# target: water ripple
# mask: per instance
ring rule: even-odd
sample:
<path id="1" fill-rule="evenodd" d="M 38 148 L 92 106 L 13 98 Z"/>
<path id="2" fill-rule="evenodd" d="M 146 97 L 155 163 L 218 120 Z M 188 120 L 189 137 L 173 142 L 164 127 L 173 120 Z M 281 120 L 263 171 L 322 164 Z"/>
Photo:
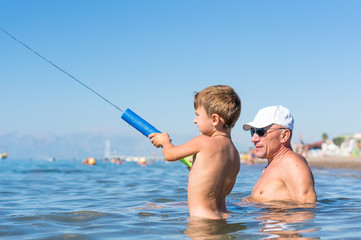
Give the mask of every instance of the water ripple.
<path id="1" fill-rule="evenodd" d="M 316 169 L 314 173 L 318 198 L 316 206 L 308 208 L 279 208 L 263 205 L 237 205 L 245 196 L 249 195 L 263 168 L 262 165 L 242 166 L 234 190 L 227 198 L 227 206 L 232 217 L 221 221 L 193 221 L 188 220 L 187 195 L 187 186 L 188 170 L 181 164 L 173 164 L 157 163 L 143 167 L 131 162 L 118 166 L 108 163 L 101 163 L 95 166 L 84 166 L 80 162 L 64 161 L 54 162 L 20 161 L 4 161 L 0 177 L 0 239 L 161 239 L 185 239 L 201 237 L 207 239 L 252 239 L 295 238 L 313 239 L 324 238 L 337 239 L 354 238 L 360 235 L 359 223 L 361 219 L 361 199 L 360 172 L 331 169 Z"/>

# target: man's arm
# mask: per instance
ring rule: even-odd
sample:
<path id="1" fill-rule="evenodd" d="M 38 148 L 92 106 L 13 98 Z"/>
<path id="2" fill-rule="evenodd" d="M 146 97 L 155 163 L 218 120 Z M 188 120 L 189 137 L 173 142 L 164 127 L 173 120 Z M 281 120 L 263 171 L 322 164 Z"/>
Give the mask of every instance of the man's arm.
<path id="1" fill-rule="evenodd" d="M 316 194 L 314 188 L 314 179 L 311 171 L 307 164 L 306 160 L 302 157 L 298 156 L 298 154 L 292 154 L 289 158 L 285 159 L 285 171 L 283 171 L 283 180 L 290 195 L 292 200 L 296 202 L 305 203 L 313 203 L 317 201 Z"/>

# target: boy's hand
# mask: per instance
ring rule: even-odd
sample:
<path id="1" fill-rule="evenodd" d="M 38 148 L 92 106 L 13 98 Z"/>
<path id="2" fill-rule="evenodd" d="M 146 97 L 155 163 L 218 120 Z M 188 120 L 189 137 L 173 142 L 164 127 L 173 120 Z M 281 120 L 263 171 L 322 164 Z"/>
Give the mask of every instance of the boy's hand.
<path id="1" fill-rule="evenodd" d="M 194 158 L 196 156 L 193 155 L 193 156 L 186 159 L 193 164 Z M 187 167 L 188 170 L 191 171 L 192 167 Z"/>
<path id="2" fill-rule="evenodd" d="M 168 134 L 166 133 L 153 133 L 149 135 L 148 138 L 150 138 L 153 145 L 158 148 L 163 146 L 165 144 L 169 142 L 170 144 L 170 139 Z"/>

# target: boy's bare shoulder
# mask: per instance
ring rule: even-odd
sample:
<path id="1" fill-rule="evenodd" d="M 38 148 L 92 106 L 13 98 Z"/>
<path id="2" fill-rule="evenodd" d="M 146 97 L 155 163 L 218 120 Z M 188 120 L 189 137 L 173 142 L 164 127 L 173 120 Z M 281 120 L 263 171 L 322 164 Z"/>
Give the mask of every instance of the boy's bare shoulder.
<path id="1" fill-rule="evenodd" d="M 196 143 L 194 142 L 201 143 L 207 142 L 211 140 L 211 137 L 204 135 L 199 135 L 195 137 L 189 142 L 191 142 Z"/>

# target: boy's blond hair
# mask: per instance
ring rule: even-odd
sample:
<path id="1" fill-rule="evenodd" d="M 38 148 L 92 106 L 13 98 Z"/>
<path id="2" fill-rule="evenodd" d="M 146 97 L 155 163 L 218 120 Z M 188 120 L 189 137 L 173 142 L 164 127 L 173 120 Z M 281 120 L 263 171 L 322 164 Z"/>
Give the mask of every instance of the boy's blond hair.
<path id="1" fill-rule="evenodd" d="M 203 106 L 206 112 L 209 117 L 213 114 L 219 114 L 224 121 L 225 128 L 232 128 L 235 124 L 239 117 L 241 112 L 241 101 L 239 97 L 232 87 L 224 85 L 216 85 L 214 86 L 210 86 L 195 94 L 194 101 L 194 108 L 197 109 L 202 106 Z"/>

